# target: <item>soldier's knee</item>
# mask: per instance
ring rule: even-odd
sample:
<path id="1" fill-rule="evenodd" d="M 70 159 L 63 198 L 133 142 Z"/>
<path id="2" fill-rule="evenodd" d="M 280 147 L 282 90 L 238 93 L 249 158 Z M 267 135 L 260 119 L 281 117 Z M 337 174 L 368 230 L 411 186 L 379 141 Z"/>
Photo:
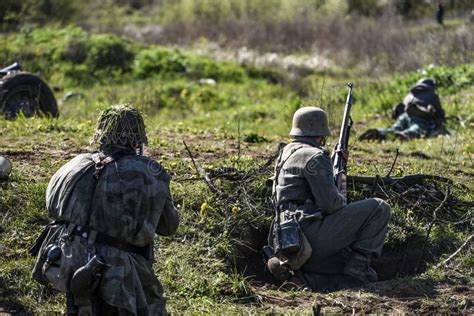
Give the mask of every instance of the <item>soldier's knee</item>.
<path id="1" fill-rule="evenodd" d="M 377 211 L 378 211 L 380 216 L 387 219 L 387 222 L 391 215 L 391 208 L 383 199 L 377 198 L 372 199 L 377 203 Z"/>

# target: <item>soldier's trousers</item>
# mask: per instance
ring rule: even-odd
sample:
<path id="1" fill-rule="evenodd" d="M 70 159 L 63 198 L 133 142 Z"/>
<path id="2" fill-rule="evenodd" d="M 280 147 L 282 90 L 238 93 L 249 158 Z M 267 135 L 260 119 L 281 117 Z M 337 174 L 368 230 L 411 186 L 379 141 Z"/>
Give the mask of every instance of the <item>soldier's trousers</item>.
<path id="1" fill-rule="evenodd" d="M 410 116 L 406 113 L 404 113 L 399 116 L 394 124 L 389 128 L 379 128 L 377 129 L 381 134 L 384 139 L 388 135 L 396 132 L 402 132 L 411 138 L 418 138 L 424 135 L 428 135 L 433 128 L 434 128 L 434 124 L 424 119 L 417 117 Z"/>
<path id="2" fill-rule="evenodd" d="M 305 272 L 316 273 L 341 273 L 345 264 L 344 252 L 348 249 L 367 255 L 380 256 L 387 231 L 390 214 L 390 206 L 382 200 L 377 198 L 372 198 L 349 204 L 344 207 L 333 214 L 325 216 L 322 220 L 314 221 L 301 221 L 301 227 L 312 247 L 312 254 L 310 258 L 303 266 L 301 270 Z"/>

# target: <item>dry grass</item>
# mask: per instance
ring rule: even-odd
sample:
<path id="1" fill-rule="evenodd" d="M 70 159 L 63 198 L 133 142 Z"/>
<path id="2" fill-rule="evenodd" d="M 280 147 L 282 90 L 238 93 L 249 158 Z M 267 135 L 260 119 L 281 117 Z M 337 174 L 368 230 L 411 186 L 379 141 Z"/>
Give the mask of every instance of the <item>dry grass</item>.
<path id="1" fill-rule="evenodd" d="M 316 53 L 330 58 L 337 64 L 349 67 L 357 66 L 372 72 L 413 70 L 430 63 L 451 65 L 470 62 L 473 58 L 474 46 L 474 26 L 453 20 L 444 28 L 436 25 L 434 21 L 408 22 L 389 14 L 377 19 L 371 19 L 359 16 L 354 16 L 345 18 L 338 16 L 323 18 L 315 18 L 302 13 L 289 20 L 271 20 L 257 21 L 245 18 L 225 20 L 213 24 L 203 20 L 191 21 L 179 21 L 158 27 L 149 25 L 142 28 L 131 26 L 127 26 L 125 34 L 148 42 L 162 44 L 193 45 L 196 41 L 204 39 L 209 42 L 217 43 L 220 47 L 228 49 L 238 49 L 244 47 L 262 52 L 293 53 Z"/>

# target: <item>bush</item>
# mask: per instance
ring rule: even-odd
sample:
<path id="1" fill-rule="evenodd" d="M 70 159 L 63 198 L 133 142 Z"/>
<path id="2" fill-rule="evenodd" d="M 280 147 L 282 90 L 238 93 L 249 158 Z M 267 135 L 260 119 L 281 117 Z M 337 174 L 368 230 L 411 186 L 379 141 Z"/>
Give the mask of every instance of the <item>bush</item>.
<path id="1" fill-rule="evenodd" d="M 185 58 L 179 51 L 160 48 L 150 48 L 142 51 L 138 53 L 134 61 L 133 72 L 140 78 L 145 78 L 154 75 L 170 75 L 179 73 L 183 73 L 186 71 Z"/>
<path id="2" fill-rule="evenodd" d="M 286 84 L 289 80 L 288 75 L 281 70 L 274 68 L 258 68 L 254 66 L 250 65 L 244 65 L 245 70 L 249 78 L 256 79 L 263 79 L 269 83 L 276 84 Z"/>
<path id="3" fill-rule="evenodd" d="M 64 77 L 71 85 L 84 85 L 88 86 L 93 85 L 94 81 L 91 75 L 90 71 L 86 65 L 82 64 L 76 65 L 72 64 L 68 64 L 63 67 Z"/>
<path id="4" fill-rule="evenodd" d="M 200 85 L 195 83 L 171 83 L 158 87 L 158 93 L 159 97 L 155 104 L 159 108 L 172 108 L 177 111 L 183 111 L 183 113 L 191 113 L 202 110 L 206 112 L 228 107 L 232 104 L 232 100 L 224 93 L 220 93 L 215 87 L 211 86 Z"/>
<path id="5" fill-rule="evenodd" d="M 241 82 L 246 76 L 244 69 L 239 65 L 235 63 L 229 62 L 217 62 L 211 59 L 202 57 L 192 57 L 188 59 L 187 68 L 187 72 L 190 77 L 194 79 L 206 78 L 210 78 L 214 79 L 218 81 L 224 81 Z"/>
<path id="6" fill-rule="evenodd" d="M 63 23 L 69 21 L 77 11 L 76 5 L 74 1 L 64 0 L 30 0 L 26 1 L 8 0 L 2 0 L 0 3 L 0 29 L 8 29 L 15 28 L 26 23 L 38 23 L 43 24 L 53 21 Z"/>
<path id="7" fill-rule="evenodd" d="M 177 50 L 166 49 L 159 47 L 144 50 L 137 54 L 134 63 L 133 70 L 135 75 L 139 78 L 146 78 L 155 75 L 169 77 L 178 75 L 182 75 L 192 79 L 210 78 L 221 81 L 241 82 L 247 75 L 243 67 L 236 63 L 228 62 L 217 62 L 209 58 L 200 56 L 192 56 L 186 55 Z"/>
<path id="8" fill-rule="evenodd" d="M 131 63 L 135 55 L 127 48 L 127 43 L 121 38 L 114 35 L 104 34 L 99 35 L 93 35 L 89 38 L 88 49 L 87 63 L 94 71 L 111 70 L 128 71 L 131 67 Z"/>
<path id="9" fill-rule="evenodd" d="M 69 40 L 64 49 L 60 54 L 60 59 L 62 60 L 71 62 L 75 64 L 80 64 L 85 62 L 87 58 L 88 54 L 88 47 L 87 38 L 76 38 Z"/>

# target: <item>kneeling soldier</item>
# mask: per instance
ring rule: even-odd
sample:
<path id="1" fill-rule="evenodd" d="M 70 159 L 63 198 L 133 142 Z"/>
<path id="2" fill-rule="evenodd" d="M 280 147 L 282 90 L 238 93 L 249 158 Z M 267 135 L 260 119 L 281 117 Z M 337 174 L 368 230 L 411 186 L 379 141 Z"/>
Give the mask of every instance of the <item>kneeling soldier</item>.
<path id="1" fill-rule="evenodd" d="M 169 188 L 170 178 L 160 164 L 143 155 L 143 145 L 147 143 L 143 118 L 137 110 L 130 106 L 111 106 L 99 118 L 93 141 L 99 144 L 99 151 L 91 154 L 81 154 L 60 168 L 52 178 L 47 188 L 46 202 L 49 213 L 56 221 L 50 227 L 49 233 L 42 243 L 33 275 L 35 279 L 43 283 L 50 283 L 56 288 L 67 293 L 68 314 L 119 315 L 159 315 L 166 314 L 163 289 L 152 268 L 153 254 L 153 242 L 155 234 L 170 235 L 176 231 L 180 219 L 173 204 Z"/>
<path id="2" fill-rule="evenodd" d="M 295 218 L 302 233 L 301 243 L 306 243 L 306 254 L 297 253 L 296 262 L 291 254 L 286 261 L 280 257 L 272 257 L 267 264 L 269 270 L 280 280 L 303 284 L 313 290 L 333 290 L 346 287 L 352 287 L 377 280 L 377 274 L 370 266 L 371 260 L 380 256 L 390 216 L 390 208 L 382 199 L 374 198 L 347 204 L 344 197 L 338 190 L 334 182 L 332 162 L 328 152 L 324 147 L 327 138 L 330 134 L 326 112 L 316 107 L 305 107 L 296 111 L 293 118 L 293 126 L 290 134 L 293 138 L 292 142 L 284 147 L 277 162 L 273 190 L 274 198 L 279 214 L 286 214 L 286 218 Z M 275 247 L 275 235 L 279 233 L 284 237 L 284 225 L 271 230 L 275 233 L 269 239 L 269 244 Z M 274 226 L 278 225 L 277 220 Z"/>

